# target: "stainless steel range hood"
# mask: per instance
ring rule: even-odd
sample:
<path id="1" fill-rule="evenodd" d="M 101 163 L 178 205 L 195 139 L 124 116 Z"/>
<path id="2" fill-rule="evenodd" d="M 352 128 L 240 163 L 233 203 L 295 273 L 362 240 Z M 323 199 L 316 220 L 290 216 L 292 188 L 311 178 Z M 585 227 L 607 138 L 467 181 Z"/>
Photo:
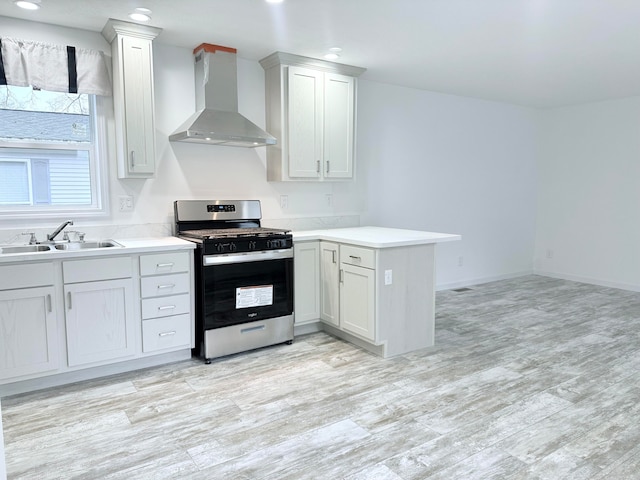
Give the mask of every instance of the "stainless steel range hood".
<path id="1" fill-rule="evenodd" d="M 194 50 L 195 65 L 196 112 L 188 119 L 169 137 L 169 141 L 178 141 L 204 143 L 230 146 L 253 147 L 277 144 L 275 138 L 238 113 L 236 49 L 210 44 L 202 44 Z"/>

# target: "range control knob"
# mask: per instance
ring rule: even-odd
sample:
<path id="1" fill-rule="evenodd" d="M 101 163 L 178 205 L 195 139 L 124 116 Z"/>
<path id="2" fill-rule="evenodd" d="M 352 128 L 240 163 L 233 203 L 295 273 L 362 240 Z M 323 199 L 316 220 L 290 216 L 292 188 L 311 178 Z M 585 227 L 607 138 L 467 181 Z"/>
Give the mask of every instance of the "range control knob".
<path id="1" fill-rule="evenodd" d="M 257 246 L 256 242 L 254 241 L 249 241 L 248 244 L 248 249 L 251 250 L 255 250 Z"/>
<path id="2" fill-rule="evenodd" d="M 218 244 L 214 244 L 214 247 L 217 251 L 218 252 L 222 253 L 224 250 L 224 245 L 221 243 L 216 243 Z"/>
<path id="3" fill-rule="evenodd" d="M 229 249 L 231 252 L 235 252 L 237 249 L 237 247 L 235 243 L 231 242 L 229 245 Z"/>

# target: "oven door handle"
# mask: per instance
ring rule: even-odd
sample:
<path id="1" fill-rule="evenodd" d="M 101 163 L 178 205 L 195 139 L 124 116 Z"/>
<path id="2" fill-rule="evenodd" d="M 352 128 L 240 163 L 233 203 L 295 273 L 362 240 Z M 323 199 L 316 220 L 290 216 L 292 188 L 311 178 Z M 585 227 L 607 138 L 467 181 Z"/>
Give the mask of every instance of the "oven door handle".
<path id="1" fill-rule="evenodd" d="M 236 254 L 212 255 L 205 255 L 203 258 L 203 265 L 206 266 L 236 263 L 258 262 L 260 261 L 293 258 L 293 249 L 283 249 L 281 250 L 262 251 L 256 252 L 251 252 Z"/>

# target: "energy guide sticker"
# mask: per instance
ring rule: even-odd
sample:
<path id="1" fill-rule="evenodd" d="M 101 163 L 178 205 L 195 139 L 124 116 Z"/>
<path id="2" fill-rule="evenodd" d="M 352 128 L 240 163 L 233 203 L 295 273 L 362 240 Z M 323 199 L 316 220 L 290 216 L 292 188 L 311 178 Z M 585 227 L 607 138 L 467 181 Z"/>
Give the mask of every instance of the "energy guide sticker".
<path id="1" fill-rule="evenodd" d="M 267 285 L 265 286 L 244 287 L 236 288 L 236 309 L 273 305 L 273 285 Z"/>

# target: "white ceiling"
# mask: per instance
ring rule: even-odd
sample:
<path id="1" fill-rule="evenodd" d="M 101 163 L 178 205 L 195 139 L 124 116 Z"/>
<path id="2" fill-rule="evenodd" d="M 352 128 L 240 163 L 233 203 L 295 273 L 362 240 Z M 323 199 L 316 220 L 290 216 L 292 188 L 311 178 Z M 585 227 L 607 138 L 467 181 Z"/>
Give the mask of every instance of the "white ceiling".
<path id="1" fill-rule="evenodd" d="M 156 42 L 191 48 L 204 42 L 234 47 L 242 58 L 258 60 L 277 50 L 312 57 L 321 57 L 329 47 L 340 46 L 343 52 L 339 62 L 368 68 L 362 78 L 427 90 L 537 107 L 552 107 L 640 95 L 640 0 L 286 0 L 280 5 L 266 4 L 264 0 L 43 0 L 40 11 L 26 12 L 16 7 L 11 0 L 0 0 L 0 15 L 96 31 L 101 31 L 108 17 L 125 20 L 134 7 L 146 7 L 153 11 L 151 25 L 164 29 Z"/>

